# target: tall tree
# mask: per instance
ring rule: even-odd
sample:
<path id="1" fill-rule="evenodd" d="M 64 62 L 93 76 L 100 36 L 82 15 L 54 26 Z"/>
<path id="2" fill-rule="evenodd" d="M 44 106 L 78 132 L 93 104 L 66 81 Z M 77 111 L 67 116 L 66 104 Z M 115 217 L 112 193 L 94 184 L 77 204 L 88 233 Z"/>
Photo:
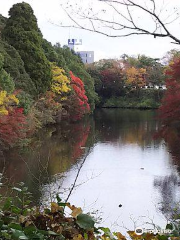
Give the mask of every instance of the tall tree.
<path id="1" fill-rule="evenodd" d="M 160 115 L 164 125 L 166 127 L 172 126 L 177 127 L 179 128 L 180 124 L 180 57 L 176 59 L 174 59 L 174 60 L 170 65 L 166 72 L 167 79 L 166 80 L 167 90 L 160 109 Z"/>
<path id="2" fill-rule="evenodd" d="M 25 68 L 27 72 L 30 76 L 35 85 L 37 93 L 38 94 L 46 91 L 50 86 L 52 76 L 51 75 L 51 70 L 50 65 L 45 55 L 42 47 L 42 43 L 43 39 L 40 31 L 37 24 L 37 20 L 30 5 L 24 2 L 13 5 L 9 12 L 9 16 L 7 23 L 2 32 L 2 37 L 11 45 L 18 51 L 21 57 L 24 62 Z"/>
<path id="3" fill-rule="evenodd" d="M 69 69 L 69 71 L 71 71 L 83 81 L 86 94 L 88 98 L 91 109 L 93 111 L 95 107 L 95 101 L 97 100 L 97 96 L 95 92 L 94 84 L 94 80 L 88 73 L 80 57 L 73 51 L 72 51 L 67 47 L 65 47 L 61 48 L 59 44 L 56 44 L 55 47 L 56 52 L 58 55 L 58 59 L 57 66 L 61 67 L 62 68 L 66 71 Z"/>

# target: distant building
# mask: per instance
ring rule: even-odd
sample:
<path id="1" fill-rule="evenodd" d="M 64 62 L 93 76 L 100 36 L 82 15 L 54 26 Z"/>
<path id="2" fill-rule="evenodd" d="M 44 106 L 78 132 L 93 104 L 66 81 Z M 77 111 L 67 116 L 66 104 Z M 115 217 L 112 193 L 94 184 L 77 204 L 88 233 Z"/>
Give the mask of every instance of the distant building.
<path id="1" fill-rule="evenodd" d="M 84 64 L 90 64 L 94 62 L 94 51 L 77 51 L 77 53 L 81 58 Z"/>
<path id="2" fill-rule="evenodd" d="M 81 58 L 84 64 L 89 64 L 94 62 L 94 51 L 83 51 L 82 48 L 82 39 L 68 39 L 68 46 L 70 49 L 75 51 Z"/>
<path id="3" fill-rule="evenodd" d="M 70 49 L 75 51 L 76 52 L 80 50 L 81 50 L 82 44 L 82 39 L 68 39 L 68 46 Z"/>

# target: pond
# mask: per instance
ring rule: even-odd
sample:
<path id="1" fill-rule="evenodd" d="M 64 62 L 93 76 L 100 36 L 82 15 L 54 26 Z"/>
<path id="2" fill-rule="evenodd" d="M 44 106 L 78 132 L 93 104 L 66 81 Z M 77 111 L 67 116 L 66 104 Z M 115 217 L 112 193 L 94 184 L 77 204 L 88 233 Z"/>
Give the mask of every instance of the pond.
<path id="1" fill-rule="evenodd" d="M 55 126 L 49 127 L 39 133 L 33 140 L 28 148 L 21 149 L 14 149 L 6 153 L 2 156 L 1 169 L 5 169 L 4 174 L 14 182 L 24 181 L 33 193 L 35 203 L 47 203 L 50 199 L 54 199 L 56 192 L 64 199 L 68 198 L 71 203 L 77 206 L 81 206 L 85 212 L 92 212 L 98 220 L 104 219 L 101 225 L 111 227 L 114 229 L 127 228 L 134 229 L 134 225 L 140 227 L 146 222 L 153 222 L 163 227 L 170 216 L 177 203 L 180 196 L 180 182 L 179 175 L 180 165 L 179 156 L 177 152 L 178 147 L 172 149 L 172 137 L 170 146 L 164 140 L 154 137 L 162 125 L 157 119 L 157 111 L 148 110 L 100 109 L 95 111 L 94 115 L 80 122 L 73 124 L 64 123 L 60 126 Z"/>

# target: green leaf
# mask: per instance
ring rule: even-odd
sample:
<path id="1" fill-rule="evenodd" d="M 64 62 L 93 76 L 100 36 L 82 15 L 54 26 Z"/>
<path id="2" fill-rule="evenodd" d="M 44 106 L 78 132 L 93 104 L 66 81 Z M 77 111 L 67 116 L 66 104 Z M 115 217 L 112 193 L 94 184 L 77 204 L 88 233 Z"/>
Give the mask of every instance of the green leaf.
<path id="1" fill-rule="evenodd" d="M 62 201 L 62 200 L 57 193 L 56 198 L 58 203 L 61 203 Z"/>
<path id="2" fill-rule="evenodd" d="M 37 228 L 33 226 L 29 226 L 25 228 L 24 231 L 25 234 L 28 235 L 32 234 L 37 231 Z"/>
<path id="3" fill-rule="evenodd" d="M 26 202 L 23 204 L 28 205 L 33 202 L 30 200 L 26 200 L 28 201 L 24 201 Z"/>
<path id="4" fill-rule="evenodd" d="M 87 240 L 88 240 L 88 234 L 86 233 L 84 233 L 84 239 Z"/>
<path id="5" fill-rule="evenodd" d="M 12 239 L 17 240 L 28 240 L 28 238 L 24 233 L 24 232 L 19 230 L 13 229 L 11 229 L 12 233 Z"/>
<path id="6" fill-rule="evenodd" d="M 12 239 L 10 234 L 6 231 L 1 231 L 2 236 L 6 238 L 4 239 Z"/>
<path id="7" fill-rule="evenodd" d="M 1 230 L 4 223 L 1 219 L 0 221 L 0 228 Z"/>
<path id="8" fill-rule="evenodd" d="M 168 236 L 162 235 L 160 236 L 159 234 L 158 239 L 161 240 L 168 240 Z"/>
<path id="9" fill-rule="evenodd" d="M 22 228 L 20 224 L 16 223 L 10 223 L 8 226 L 8 227 L 13 229 L 22 231 Z"/>
<path id="10" fill-rule="evenodd" d="M 58 234 L 52 231 L 48 231 L 48 233 L 47 231 L 48 235 L 58 236 Z"/>
<path id="11" fill-rule="evenodd" d="M 28 188 L 29 187 L 23 187 L 23 192 L 27 192 Z"/>
<path id="12" fill-rule="evenodd" d="M 12 213 L 19 214 L 21 213 L 21 209 L 15 206 L 14 206 L 10 209 L 12 209 Z"/>
<path id="13" fill-rule="evenodd" d="M 76 223 L 80 226 L 78 227 L 80 227 L 86 230 L 88 230 L 94 228 L 94 225 L 95 223 L 91 216 L 90 216 L 86 214 L 79 214 L 77 217 Z"/>
<path id="14" fill-rule="evenodd" d="M 46 208 L 45 210 L 44 208 L 44 213 L 46 214 L 50 214 L 51 213 L 50 209 Z"/>
<path id="15" fill-rule="evenodd" d="M 5 224 L 8 224 L 12 222 L 12 221 L 16 221 L 16 217 L 9 216 L 5 216 L 1 219 L 3 220 Z"/>
<path id="16" fill-rule="evenodd" d="M 57 193 L 56 197 L 58 205 L 61 206 L 65 207 L 66 205 L 66 203 L 63 203 L 61 198 L 60 198 L 58 194 Z"/>
<path id="17" fill-rule="evenodd" d="M 3 207 L 4 212 L 5 210 L 9 210 L 12 205 L 12 198 L 8 198 L 5 203 Z"/>
<path id="18" fill-rule="evenodd" d="M 173 230 L 173 225 L 171 224 L 167 224 L 166 226 L 166 230 L 167 229 Z"/>
<path id="19" fill-rule="evenodd" d="M 111 232 L 109 228 L 105 228 L 101 227 L 98 229 L 101 229 L 105 234 L 109 234 Z"/>

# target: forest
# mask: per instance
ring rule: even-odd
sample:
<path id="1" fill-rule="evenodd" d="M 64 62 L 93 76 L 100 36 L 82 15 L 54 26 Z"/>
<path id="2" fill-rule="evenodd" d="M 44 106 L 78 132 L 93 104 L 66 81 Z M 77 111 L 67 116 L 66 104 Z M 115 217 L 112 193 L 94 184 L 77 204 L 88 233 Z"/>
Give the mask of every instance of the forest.
<path id="1" fill-rule="evenodd" d="M 62 47 L 59 43 L 53 46 L 50 42 L 43 38 L 41 31 L 38 26 L 36 17 L 30 5 L 25 3 L 14 5 L 10 10 L 8 19 L 0 15 L 0 22 L 0 99 L 0 148 L 5 149 L 20 144 L 26 144 L 29 137 L 45 125 L 57 123 L 66 120 L 77 121 L 87 114 L 91 114 L 96 107 L 105 107 L 140 108 L 144 109 L 153 108 L 157 108 L 161 105 L 161 101 L 166 91 L 166 86 L 172 85 L 172 81 L 165 83 L 168 78 L 169 74 L 173 75 L 174 70 L 166 70 L 172 66 L 172 62 L 177 65 L 176 59 L 179 54 L 178 50 L 172 50 L 162 59 L 155 59 L 142 55 L 135 57 L 124 54 L 118 59 L 105 59 L 86 66 L 83 64 L 80 57 L 66 46 Z M 166 97 L 170 100 L 169 91 Z M 170 106 L 164 106 L 163 110 L 168 108 Z"/>
<path id="2" fill-rule="evenodd" d="M 136 57 L 130 56 L 125 54 L 118 59 L 101 60 L 92 64 L 85 66 L 78 55 L 66 46 L 62 47 L 59 43 L 53 46 L 50 42 L 43 38 L 41 31 L 38 26 L 36 17 L 30 5 L 26 3 L 14 5 L 9 12 L 9 19 L 0 15 L 0 125 L 0 146 L 1 150 L 9 148 L 18 145 L 28 144 L 28 138 L 45 125 L 59 123 L 64 120 L 76 121 L 81 119 L 85 115 L 90 114 L 94 111 L 95 107 L 109 107 L 136 108 L 148 109 L 149 108 L 158 108 L 165 93 L 166 79 L 169 74 L 173 75 L 174 70 L 166 70 L 172 66 L 173 61 L 175 65 L 179 64 L 174 60 L 179 54 L 178 50 L 173 50 L 166 55 L 163 59 L 155 59 L 142 55 Z M 171 101 L 169 90 L 166 98 Z M 171 85 L 173 81 L 167 82 L 167 86 Z M 161 110 L 166 109 L 170 106 L 165 106 Z"/>

